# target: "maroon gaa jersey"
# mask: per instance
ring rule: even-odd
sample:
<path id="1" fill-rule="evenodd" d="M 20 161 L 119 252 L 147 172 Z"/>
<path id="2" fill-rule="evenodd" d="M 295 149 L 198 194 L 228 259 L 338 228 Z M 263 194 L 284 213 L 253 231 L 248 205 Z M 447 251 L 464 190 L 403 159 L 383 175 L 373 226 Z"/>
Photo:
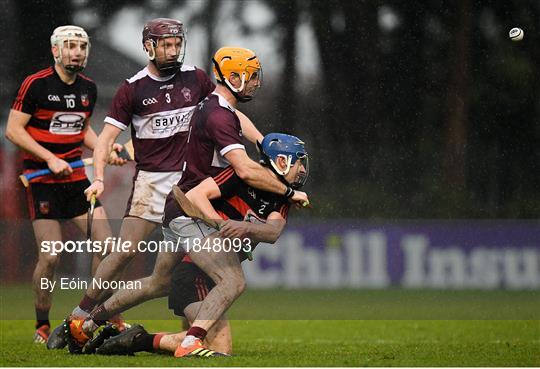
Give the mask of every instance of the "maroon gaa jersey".
<path id="1" fill-rule="evenodd" d="M 137 164 L 137 169 L 146 171 L 159 172 L 180 171 L 184 162 L 184 157 L 190 119 L 195 107 L 200 102 L 214 90 L 215 86 L 205 72 L 195 67 L 184 65 L 178 73 L 164 78 L 151 75 L 146 67 L 121 85 L 115 96 L 105 122 L 124 130 L 131 125 L 131 134 L 135 151 L 135 160 Z"/>
<path id="2" fill-rule="evenodd" d="M 92 114 L 97 97 L 97 89 L 95 83 L 83 74 L 78 74 L 74 83 L 70 85 L 63 82 L 53 67 L 49 67 L 27 77 L 20 86 L 13 104 L 12 109 L 31 115 L 25 129 L 34 140 L 58 157 L 68 162 L 80 160 L 82 152 L 81 146 L 83 143 L 89 118 Z M 63 177 L 49 176 L 39 177 L 30 182 L 51 183 L 59 183 L 72 182 L 86 179 L 85 168 L 76 168 L 70 176 Z M 24 172 L 27 173 L 35 170 L 48 168 L 47 163 L 29 153 L 24 152 Z"/>
<path id="3" fill-rule="evenodd" d="M 233 107 L 218 93 L 212 92 L 199 106 L 193 114 L 190 125 L 190 133 L 187 145 L 186 162 L 183 175 L 178 184 L 182 191 L 187 192 L 208 177 L 214 176 L 230 164 L 223 157 L 228 152 L 235 149 L 245 149 L 243 143 L 240 122 Z M 169 193 L 165 207 L 165 219 L 176 218 L 179 210 L 171 193 Z"/>

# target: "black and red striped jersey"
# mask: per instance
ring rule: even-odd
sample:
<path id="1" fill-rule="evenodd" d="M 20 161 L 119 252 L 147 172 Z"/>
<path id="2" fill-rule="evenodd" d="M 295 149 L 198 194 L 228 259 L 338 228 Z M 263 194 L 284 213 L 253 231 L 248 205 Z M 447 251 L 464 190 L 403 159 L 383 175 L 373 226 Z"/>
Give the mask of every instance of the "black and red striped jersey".
<path id="1" fill-rule="evenodd" d="M 243 220 L 253 222 L 265 222 L 269 215 L 273 212 L 279 212 L 282 217 L 287 220 L 290 204 L 286 196 L 264 191 L 251 187 L 239 178 L 236 174 L 232 166 L 229 166 L 213 177 L 221 192 L 221 197 L 217 199 L 211 200 L 212 205 L 222 219 Z M 181 211 L 176 206 L 177 210 L 173 218 L 167 219 L 166 213 L 163 225 L 168 227 L 169 223 L 175 217 L 183 215 Z M 192 261 L 188 254 L 181 261 L 190 264 Z M 240 261 L 244 261 L 248 256 L 242 252 L 240 255 Z M 258 244 L 251 245 L 251 246 L 253 251 Z"/>
<path id="2" fill-rule="evenodd" d="M 221 192 L 221 197 L 217 199 L 211 200 L 212 205 L 222 219 L 243 220 L 265 222 L 269 215 L 273 212 L 279 212 L 284 219 L 288 218 L 289 204 L 288 200 L 284 195 L 280 195 L 273 193 L 264 191 L 251 187 L 237 176 L 232 166 L 229 166 L 213 177 Z M 184 215 L 175 202 L 171 202 L 163 220 L 163 225 L 168 227 L 171 220 L 177 217 Z"/>
<path id="3" fill-rule="evenodd" d="M 27 77 L 18 90 L 12 109 L 32 115 L 25 129 L 37 142 L 60 158 L 70 162 L 80 159 L 82 152 L 81 146 L 84 140 L 86 124 L 93 111 L 97 97 L 97 90 L 95 82 L 80 73 L 73 84 L 69 85 L 63 82 L 52 66 Z M 79 181 L 87 177 L 83 168 L 74 169 L 72 176 L 59 178 L 52 176 L 40 177 L 31 182 L 55 183 Z M 47 163 L 25 152 L 24 157 L 24 172 L 47 168 Z"/>
<path id="4" fill-rule="evenodd" d="M 260 220 L 265 221 L 272 212 L 279 212 L 284 219 L 287 219 L 289 207 L 288 199 L 284 195 L 280 195 L 273 193 L 264 191 L 251 187 L 239 178 L 231 165 L 217 175 L 213 177 L 221 192 L 221 197 L 211 201 L 214 208 L 220 215 L 224 219 L 241 220 L 245 220 L 253 216 Z"/>

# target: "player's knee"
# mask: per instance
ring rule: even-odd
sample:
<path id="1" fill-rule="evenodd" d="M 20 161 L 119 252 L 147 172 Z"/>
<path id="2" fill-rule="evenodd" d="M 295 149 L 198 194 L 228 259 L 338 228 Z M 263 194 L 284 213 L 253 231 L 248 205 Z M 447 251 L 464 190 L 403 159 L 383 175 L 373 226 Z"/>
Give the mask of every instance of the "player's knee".
<path id="1" fill-rule="evenodd" d="M 43 253 L 39 255 L 38 264 L 38 266 L 43 269 L 50 269 L 54 270 L 56 267 L 59 261 L 59 257 L 58 255 L 54 255 L 46 254 Z"/>
<path id="2" fill-rule="evenodd" d="M 107 258 L 103 261 L 110 263 L 111 266 L 120 267 L 126 263 L 130 262 L 134 257 L 137 254 L 133 252 L 117 252 L 115 251 L 107 256 Z"/>
<path id="3" fill-rule="evenodd" d="M 151 278 L 151 290 L 154 297 L 159 297 L 166 296 L 170 291 L 170 277 L 157 275 L 152 275 Z"/>
<path id="4" fill-rule="evenodd" d="M 247 284 L 245 278 L 241 277 L 237 283 L 237 294 L 238 296 L 242 294 L 246 289 L 247 288 Z"/>
<path id="5" fill-rule="evenodd" d="M 228 286 L 231 292 L 233 292 L 236 297 L 240 296 L 245 290 L 246 288 L 246 281 L 243 275 L 242 275 L 234 274 L 236 275 L 232 275 L 230 279 L 228 279 Z"/>

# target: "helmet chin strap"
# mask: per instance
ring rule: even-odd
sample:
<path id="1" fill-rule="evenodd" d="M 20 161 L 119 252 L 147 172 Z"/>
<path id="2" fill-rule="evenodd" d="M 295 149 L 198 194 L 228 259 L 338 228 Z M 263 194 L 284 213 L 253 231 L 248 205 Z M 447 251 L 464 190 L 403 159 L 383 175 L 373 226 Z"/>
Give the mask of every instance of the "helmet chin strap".
<path id="1" fill-rule="evenodd" d="M 285 178 L 285 177 L 289 172 L 291 168 L 291 163 L 292 157 L 290 156 L 286 159 L 287 161 L 287 167 L 285 170 L 281 170 L 273 160 L 268 157 L 267 156 L 267 160 L 270 164 L 270 168 L 277 176 L 280 181 L 287 186 L 292 186 L 292 184 L 288 182 Z"/>
<path id="2" fill-rule="evenodd" d="M 71 73 L 78 73 L 83 71 L 84 69 L 84 67 L 80 65 L 71 65 L 73 64 L 64 65 L 62 62 L 62 65 L 66 71 L 70 72 Z"/>
<path id="3" fill-rule="evenodd" d="M 229 80 L 222 75 L 221 69 L 218 62 L 212 57 L 212 61 L 220 78 L 220 80 L 240 103 L 243 103 L 251 101 L 253 97 L 251 96 L 243 96 L 238 93 L 243 90 L 245 86 L 245 73 L 242 74 L 242 84 L 238 89 L 233 87 Z"/>
<path id="4" fill-rule="evenodd" d="M 150 61 L 155 65 L 155 66 L 159 73 L 161 77 L 165 77 L 170 76 L 176 73 L 180 70 L 181 66 L 179 62 L 169 63 L 164 64 L 160 66 L 156 61 L 156 59 Z"/>
<path id="5" fill-rule="evenodd" d="M 245 87 L 245 74 L 242 74 L 242 82 L 240 87 L 236 89 L 232 85 L 228 79 L 222 79 L 226 82 L 225 83 L 226 86 L 233 95 L 240 103 L 244 103 L 252 100 L 252 96 L 248 96 L 240 95 L 240 93 Z"/>
<path id="6" fill-rule="evenodd" d="M 158 71 L 161 77 L 166 77 L 175 74 L 181 67 L 181 63 L 177 61 L 170 63 L 166 63 L 160 66 L 156 60 L 156 53 L 154 45 L 154 42 L 150 42 L 150 48 L 144 47 L 145 52 L 148 58 L 154 65 Z"/>
<path id="7" fill-rule="evenodd" d="M 154 46 L 153 42 L 150 42 L 150 49 L 147 48 L 145 44 L 144 50 L 147 56 L 150 61 L 154 61 L 155 59 L 155 55 L 156 55 Z"/>
<path id="8" fill-rule="evenodd" d="M 280 175 L 280 176 L 284 176 L 288 174 L 291 168 L 292 156 L 290 155 L 287 157 L 286 158 L 285 156 L 281 154 L 278 156 L 285 157 L 286 160 L 287 166 L 285 170 L 281 170 L 273 160 L 270 160 L 270 162 L 272 166 L 276 173 Z"/>

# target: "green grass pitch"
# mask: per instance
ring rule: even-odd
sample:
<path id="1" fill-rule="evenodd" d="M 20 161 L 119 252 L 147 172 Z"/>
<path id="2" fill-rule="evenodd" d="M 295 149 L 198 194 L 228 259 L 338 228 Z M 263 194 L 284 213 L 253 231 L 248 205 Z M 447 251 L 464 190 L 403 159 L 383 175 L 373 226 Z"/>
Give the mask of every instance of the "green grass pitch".
<path id="1" fill-rule="evenodd" d="M 375 291 L 364 290 L 314 291 L 247 291 L 236 304 L 230 314 L 234 340 L 234 358 L 176 359 L 172 356 L 141 353 L 131 357 L 73 356 L 64 351 L 48 351 L 44 346 L 31 343 L 33 331 L 33 312 L 30 286 L 26 285 L 0 287 L 0 366 L 155 366 L 442 366 L 540 366 L 540 298 L 538 292 L 468 291 L 409 291 L 397 290 Z M 140 322 L 150 331 L 178 331 L 180 322 L 168 311 L 165 298 L 144 303 L 125 314 L 129 322 Z M 54 325 L 78 300 L 81 291 L 70 292 L 56 293 L 52 315 Z"/>

